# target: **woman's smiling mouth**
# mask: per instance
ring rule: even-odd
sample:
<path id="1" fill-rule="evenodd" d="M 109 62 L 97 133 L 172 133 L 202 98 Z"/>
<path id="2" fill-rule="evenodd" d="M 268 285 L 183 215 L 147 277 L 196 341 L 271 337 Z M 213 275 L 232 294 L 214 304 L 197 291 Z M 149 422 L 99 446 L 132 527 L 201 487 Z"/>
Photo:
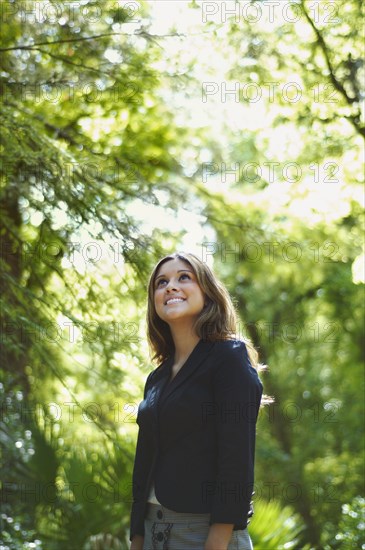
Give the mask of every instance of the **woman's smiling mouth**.
<path id="1" fill-rule="evenodd" d="M 174 304 L 172 303 L 177 303 L 185 301 L 186 300 L 182 298 L 178 298 L 176 297 L 174 298 L 168 298 L 165 303 L 165 305 Z"/>

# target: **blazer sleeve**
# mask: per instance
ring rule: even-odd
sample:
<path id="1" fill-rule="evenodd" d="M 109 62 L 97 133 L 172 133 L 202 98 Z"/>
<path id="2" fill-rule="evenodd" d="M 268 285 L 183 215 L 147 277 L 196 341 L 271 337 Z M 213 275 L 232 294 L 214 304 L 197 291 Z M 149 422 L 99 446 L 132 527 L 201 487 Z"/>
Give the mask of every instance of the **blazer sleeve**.
<path id="1" fill-rule="evenodd" d="M 139 426 L 136 448 L 133 470 L 132 481 L 132 493 L 133 499 L 131 511 L 130 528 L 130 541 L 132 541 L 134 535 L 138 534 L 144 536 L 144 503 L 143 499 L 146 487 L 146 483 L 151 465 L 152 439 L 152 433 L 142 429 Z M 148 385 L 152 377 L 153 371 L 148 375 L 144 389 L 144 400 L 146 397 Z M 136 422 L 138 423 L 138 413 Z"/>
<path id="2" fill-rule="evenodd" d="M 246 526 L 248 522 L 247 518 L 253 514 L 250 506 L 254 485 L 254 464 L 256 424 L 263 388 L 257 372 L 251 365 L 245 343 L 237 341 L 223 347 L 221 356 L 213 376 L 213 388 L 215 415 L 215 422 L 218 454 L 217 459 L 217 474 L 211 509 L 210 524 L 217 523 L 226 523 Z"/>

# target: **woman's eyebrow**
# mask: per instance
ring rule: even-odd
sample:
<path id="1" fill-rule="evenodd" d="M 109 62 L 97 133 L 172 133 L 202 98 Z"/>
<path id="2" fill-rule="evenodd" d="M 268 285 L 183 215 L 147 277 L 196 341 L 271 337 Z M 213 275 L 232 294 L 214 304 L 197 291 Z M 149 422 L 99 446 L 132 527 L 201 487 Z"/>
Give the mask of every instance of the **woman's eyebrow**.
<path id="1" fill-rule="evenodd" d="M 187 272 L 194 273 L 191 270 L 187 269 L 184 269 L 176 271 L 179 273 L 180 272 Z M 162 277 L 166 277 L 166 275 L 162 274 L 158 276 L 157 275 L 156 280 Z"/>

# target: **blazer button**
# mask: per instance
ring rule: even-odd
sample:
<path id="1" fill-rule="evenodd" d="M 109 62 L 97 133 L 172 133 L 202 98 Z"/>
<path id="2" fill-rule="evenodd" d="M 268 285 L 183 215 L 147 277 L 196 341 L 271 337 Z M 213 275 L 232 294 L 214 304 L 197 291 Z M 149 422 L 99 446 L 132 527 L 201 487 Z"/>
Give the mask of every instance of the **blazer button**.
<path id="1" fill-rule="evenodd" d="M 162 541 L 164 538 L 164 536 L 162 532 L 159 532 L 157 535 L 157 539 L 160 541 Z"/>
<path id="2" fill-rule="evenodd" d="M 157 517 L 160 519 L 162 519 L 163 515 L 161 510 L 158 510 L 157 513 Z"/>

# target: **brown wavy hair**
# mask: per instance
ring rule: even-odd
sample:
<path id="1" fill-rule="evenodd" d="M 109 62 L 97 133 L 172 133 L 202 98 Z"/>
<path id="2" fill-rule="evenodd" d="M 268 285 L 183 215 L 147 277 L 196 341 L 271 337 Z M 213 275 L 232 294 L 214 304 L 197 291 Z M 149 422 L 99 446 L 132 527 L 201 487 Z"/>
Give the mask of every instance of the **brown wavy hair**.
<path id="1" fill-rule="evenodd" d="M 236 340 L 237 314 L 231 298 L 227 290 L 214 274 L 208 265 L 197 256 L 188 252 L 175 252 L 164 257 L 157 263 L 151 274 L 148 286 L 147 331 L 147 337 L 152 353 L 152 359 L 161 363 L 174 353 L 174 344 L 169 325 L 157 315 L 154 303 L 155 279 L 160 266 L 169 260 L 178 259 L 191 266 L 199 285 L 205 295 L 206 304 L 197 318 L 193 327 L 197 335 L 202 339 L 207 341 L 230 340 Z M 240 337 L 246 345 L 251 364 L 258 371 L 264 370 L 268 367 L 258 362 L 258 353 L 248 338 Z"/>

